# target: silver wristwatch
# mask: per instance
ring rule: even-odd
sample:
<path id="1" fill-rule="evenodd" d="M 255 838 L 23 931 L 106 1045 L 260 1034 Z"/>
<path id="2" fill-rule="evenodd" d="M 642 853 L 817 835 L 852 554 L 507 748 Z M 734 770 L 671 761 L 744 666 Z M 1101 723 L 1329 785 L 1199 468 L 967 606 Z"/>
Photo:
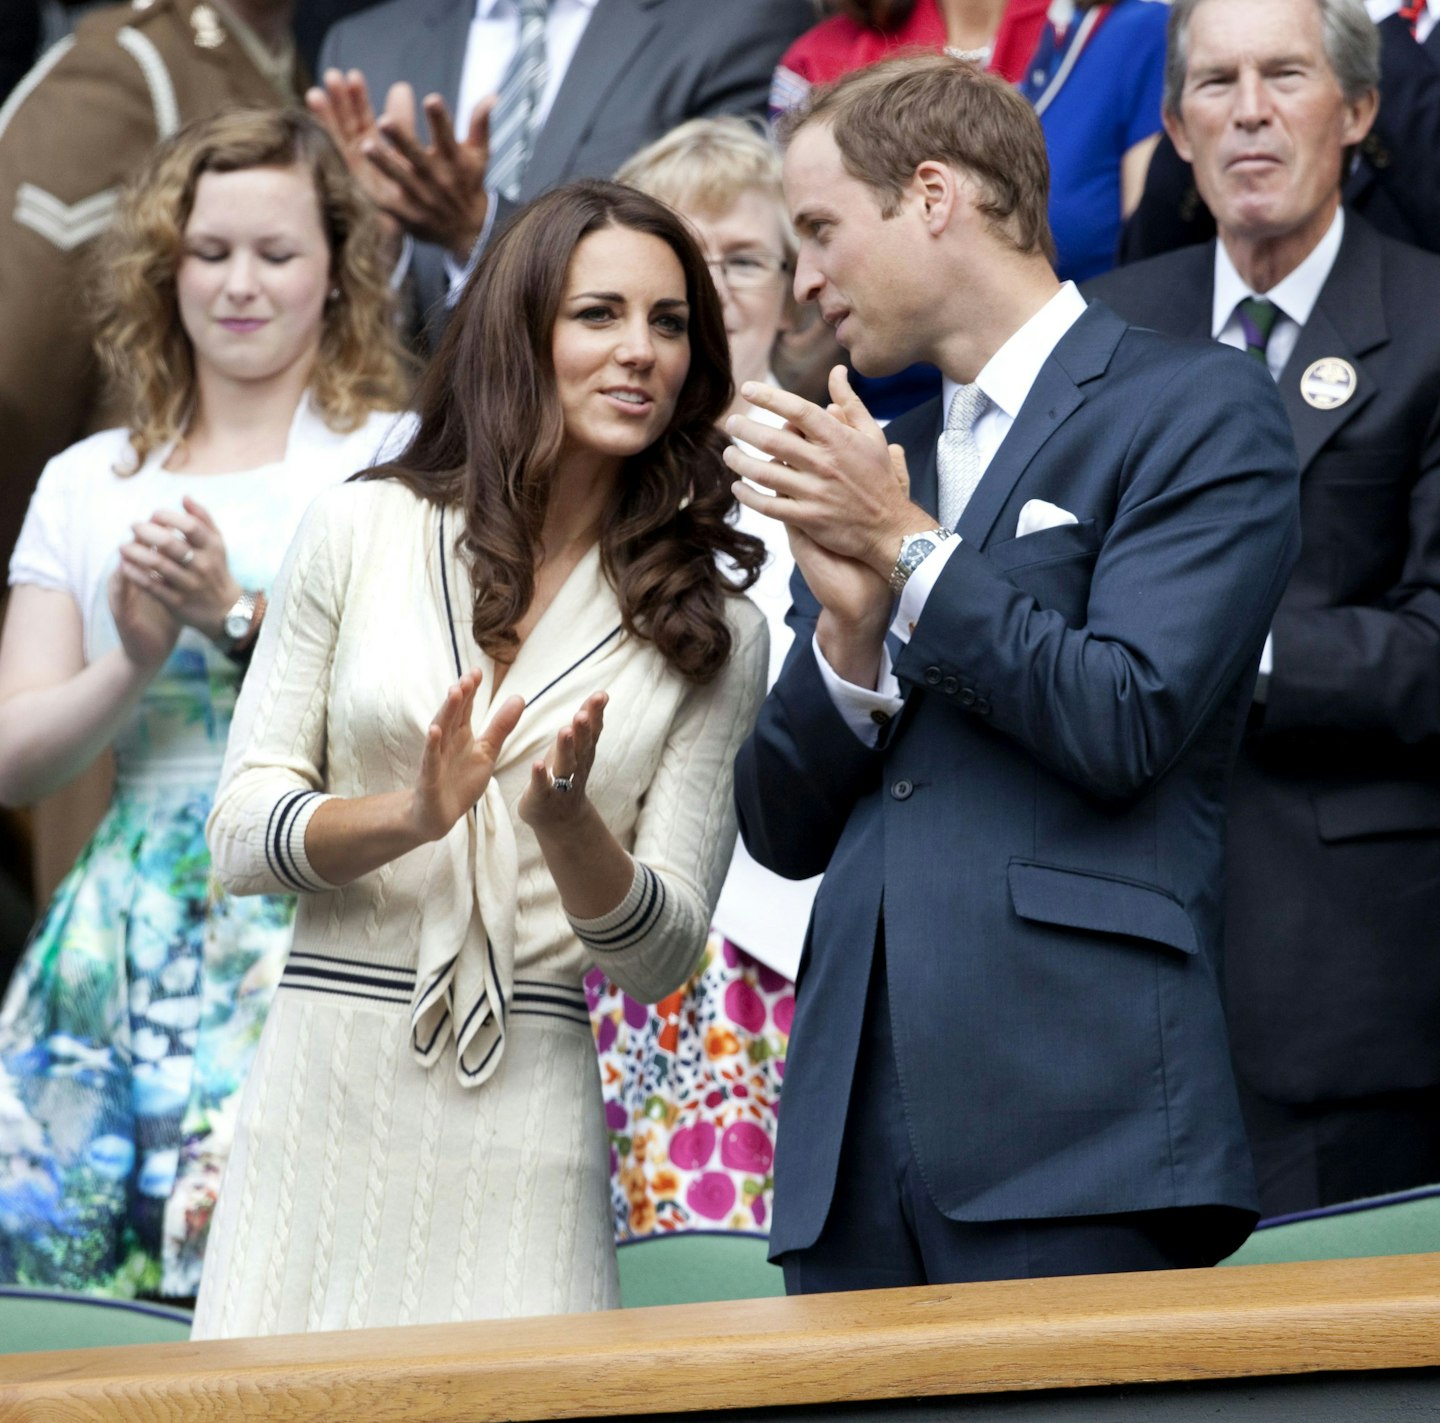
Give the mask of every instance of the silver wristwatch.
<path id="1" fill-rule="evenodd" d="M 218 645 L 223 653 L 233 656 L 248 638 L 255 620 L 255 614 L 260 595 L 257 591 L 243 590 L 240 595 L 224 616 Z"/>
<path id="2" fill-rule="evenodd" d="M 890 589 L 897 595 L 902 592 L 911 574 L 941 543 L 952 537 L 952 530 L 941 527 L 908 536 L 902 539 L 898 555 L 889 579 Z"/>

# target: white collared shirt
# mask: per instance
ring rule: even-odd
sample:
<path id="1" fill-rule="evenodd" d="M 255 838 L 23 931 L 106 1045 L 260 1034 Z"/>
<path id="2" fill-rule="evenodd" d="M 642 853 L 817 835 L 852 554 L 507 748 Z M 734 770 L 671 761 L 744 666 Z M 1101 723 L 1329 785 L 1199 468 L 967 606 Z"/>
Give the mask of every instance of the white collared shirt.
<path id="1" fill-rule="evenodd" d="M 1212 338 L 1242 351 L 1247 346 L 1236 308 L 1246 297 L 1262 297 L 1274 303 L 1280 311 L 1266 347 L 1266 364 L 1273 378 L 1278 379 L 1295 348 L 1301 328 L 1307 323 L 1337 257 L 1344 232 L 1344 208 L 1338 208 L 1330 226 L 1315 247 L 1295 269 L 1265 293 L 1254 292 L 1240 276 L 1221 239 L 1216 241 L 1211 330 Z"/>
<path id="2" fill-rule="evenodd" d="M 458 136 L 465 136 L 474 107 L 483 99 L 498 92 L 518 43 L 520 16 L 514 0 L 478 0 L 469 31 L 454 122 Z M 599 0 L 549 0 L 546 21 L 546 80 L 536 117 L 537 129 L 544 124 Z M 497 205 L 490 201 L 484 226 L 468 260 L 462 264 L 446 253 L 445 266 L 449 283 L 448 301 L 453 305 L 488 239 Z"/>
<path id="3" fill-rule="evenodd" d="M 478 0 L 468 38 L 455 117 L 457 133 L 466 133 L 474 106 L 490 94 L 497 93 L 519 40 L 519 10 L 513 0 Z M 545 121 L 598 0 L 549 0 L 546 22 L 546 80 L 537 115 L 537 127 Z"/>
<path id="4" fill-rule="evenodd" d="M 1265 350 L 1266 363 L 1272 378 L 1278 380 L 1297 343 L 1301 329 L 1307 323 L 1337 257 L 1344 233 L 1344 208 L 1340 207 L 1322 239 L 1299 265 L 1266 293 L 1254 293 L 1241 277 L 1221 240 L 1216 241 L 1211 332 L 1215 340 L 1244 351 L 1247 344 L 1236 310 L 1239 302 L 1247 297 L 1263 295 L 1280 309 Z M 1256 700 L 1265 701 L 1268 690 L 1268 680 L 1273 671 L 1273 634 L 1267 634 L 1259 662 Z"/>
<path id="5" fill-rule="evenodd" d="M 973 426 L 983 474 L 1009 432 L 1041 370 L 1058 343 L 1087 308 L 1074 283 L 1066 281 L 1049 301 L 1000 347 L 981 370 L 975 381 L 991 402 Z M 838 710 L 857 737 L 872 746 L 880 733 L 876 715 L 888 720 L 904 703 L 887 648 L 883 652 L 875 691 L 843 681 L 822 655 L 817 641 L 812 643 L 824 682 Z M 890 631 L 903 643 L 907 644 L 928 597 L 961 540 L 956 536 L 943 542 L 921 563 L 908 580 L 896 608 Z M 943 381 L 943 410 L 948 411 L 958 384 L 947 377 Z"/>
<path id="6" fill-rule="evenodd" d="M 1440 0 L 1426 0 L 1426 5 L 1417 18 L 1415 34 L 1418 42 L 1424 44 L 1440 19 Z M 1401 7 L 1402 0 L 1366 0 L 1366 8 L 1372 21 L 1377 25 L 1390 16 L 1398 12 Z"/>

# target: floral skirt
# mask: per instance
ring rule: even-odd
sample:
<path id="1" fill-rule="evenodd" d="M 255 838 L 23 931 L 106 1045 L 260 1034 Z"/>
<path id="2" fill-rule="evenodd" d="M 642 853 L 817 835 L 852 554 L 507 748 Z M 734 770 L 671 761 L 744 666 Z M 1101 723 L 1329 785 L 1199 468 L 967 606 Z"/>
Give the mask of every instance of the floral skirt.
<path id="1" fill-rule="evenodd" d="M 651 1008 L 636 1001 L 592 970 L 585 983 L 596 1041 L 611 1149 L 611 1181 L 617 1241 L 680 1230 L 767 1231 L 773 1196 L 772 1168 L 780 1091 L 794 1003 L 793 984 L 713 931 L 699 969 L 684 989 Z"/>
<path id="2" fill-rule="evenodd" d="M 193 1296 L 198 1289 L 205 1238 L 233 1127 L 233 1113 L 290 945 L 293 900 L 211 898 L 204 830 L 211 791 L 169 787 L 122 790 L 47 910 L 15 972 L 0 1013 L 0 1281 L 122 1296 Z"/>

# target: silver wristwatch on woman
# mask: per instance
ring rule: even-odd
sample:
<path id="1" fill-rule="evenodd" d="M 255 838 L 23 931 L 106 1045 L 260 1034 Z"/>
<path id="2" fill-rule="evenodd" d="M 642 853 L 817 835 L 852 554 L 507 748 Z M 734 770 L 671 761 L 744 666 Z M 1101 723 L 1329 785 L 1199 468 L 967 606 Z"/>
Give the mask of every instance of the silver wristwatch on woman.
<path id="1" fill-rule="evenodd" d="M 216 644 L 223 653 L 236 660 L 248 659 L 264 610 L 265 598 L 263 592 L 243 589 L 240 595 L 224 616 Z"/>

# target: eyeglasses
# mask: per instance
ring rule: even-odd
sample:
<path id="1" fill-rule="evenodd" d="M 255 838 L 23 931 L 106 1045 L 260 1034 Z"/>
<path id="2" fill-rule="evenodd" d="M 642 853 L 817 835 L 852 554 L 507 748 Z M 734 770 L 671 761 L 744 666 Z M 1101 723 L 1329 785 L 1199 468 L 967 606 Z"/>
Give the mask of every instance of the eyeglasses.
<path id="1" fill-rule="evenodd" d="M 772 284 L 789 266 L 787 261 L 768 252 L 756 251 L 743 251 L 728 254 L 721 258 L 707 258 L 707 266 L 711 269 L 712 277 L 722 278 L 729 289 L 735 291 L 758 289 Z"/>

